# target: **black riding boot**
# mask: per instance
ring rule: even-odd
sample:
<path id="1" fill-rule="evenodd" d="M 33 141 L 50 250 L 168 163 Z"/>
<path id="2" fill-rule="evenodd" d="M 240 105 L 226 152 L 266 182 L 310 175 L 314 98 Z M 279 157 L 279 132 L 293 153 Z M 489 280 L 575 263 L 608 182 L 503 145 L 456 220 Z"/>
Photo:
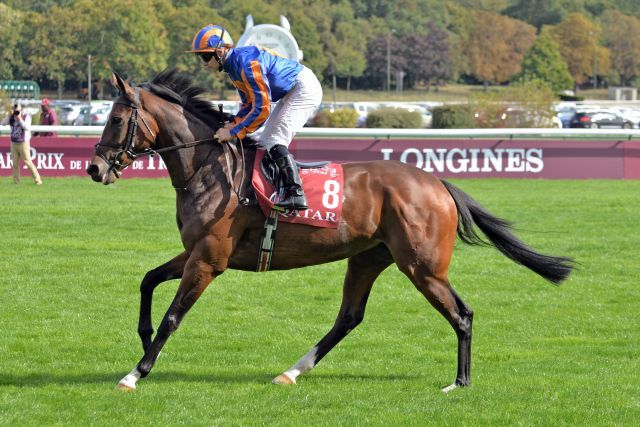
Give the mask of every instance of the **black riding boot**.
<path id="1" fill-rule="evenodd" d="M 308 209 L 307 201 L 303 191 L 297 168 L 293 159 L 286 146 L 282 145 L 275 145 L 268 151 L 271 157 L 279 169 L 283 186 L 283 199 L 275 204 L 278 207 L 293 210 L 304 210 Z"/>

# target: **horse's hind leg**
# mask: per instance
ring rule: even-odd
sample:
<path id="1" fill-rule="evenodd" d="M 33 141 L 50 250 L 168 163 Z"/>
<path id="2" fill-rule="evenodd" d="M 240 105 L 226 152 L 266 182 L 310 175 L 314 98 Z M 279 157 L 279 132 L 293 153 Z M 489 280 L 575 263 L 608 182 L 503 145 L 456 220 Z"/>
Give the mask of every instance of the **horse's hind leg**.
<path id="1" fill-rule="evenodd" d="M 458 360 L 457 375 L 454 383 L 442 390 L 448 392 L 459 386 L 468 386 L 470 382 L 471 346 L 473 313 L 469 306 L 468 307 L 451 287 L 448 279 L 434 276 L 427 267 L 420 263 L 414 263 L 408 267 L 398 266 L 408 276 L 416 287 L 439 312 L 444 316 L 454 329 L 458 340 Z"/>
<path id="2" fill-rule="evenodd" d="M 152 322 L 151 312 L 153 292 L 159 284 L 169 280 L 181 278 L 183 273 L 184 267 L 188 259 L 188 254 L 183 252 L 166 263 L 154 269 L 147 272 L 140 285 L 141 298 L 140 303 L 140 311 L 138 329 L 138 333 L 141 339 L 144 352 L 148 349 L 152 342 L 151 338 L 154 332 Z"/>
<path id="3" fill-rule="evenodd" d="M 274 384 L 292 384 L 296 382 L 296 377 L 301 374 L 310 370 L 334 347 L 352 330 L 363 320 L 369 294 L 374 282 L 381 272 L 391 264 L 393 260 L 386 246 L 382 244 L 376 247 L 349 258 L 347 271 L 344 282 L 342 303 L 337 318 L 333 327 L 315 346 L 293 366 L 289 370 L 273 379 Z"/>

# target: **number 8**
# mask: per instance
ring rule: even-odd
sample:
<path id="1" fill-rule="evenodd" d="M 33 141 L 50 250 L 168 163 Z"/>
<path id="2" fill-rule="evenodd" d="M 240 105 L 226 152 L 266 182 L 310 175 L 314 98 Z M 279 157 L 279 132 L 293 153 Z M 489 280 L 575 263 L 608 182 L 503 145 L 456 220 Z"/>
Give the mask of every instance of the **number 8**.
<path id="1" fill-rule="evenodd" d="M 338 207 L 340 201 L 339 198 L 340 185 L 337 181 L 333 180 L 327 180 L 324 184 L 324 193 L 322 199 L 322 203 L 325 208 L 330 209 L 334 209 Z"/>

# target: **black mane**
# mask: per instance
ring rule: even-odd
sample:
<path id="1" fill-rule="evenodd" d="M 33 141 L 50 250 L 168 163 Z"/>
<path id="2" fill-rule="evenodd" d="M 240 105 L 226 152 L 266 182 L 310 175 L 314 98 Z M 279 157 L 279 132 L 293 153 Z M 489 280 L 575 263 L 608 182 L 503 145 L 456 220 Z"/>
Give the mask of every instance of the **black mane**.
<path id="1" fill-rule="evenodd" d="M 143 83 L 140 86 L 167 101 L 177 104 L 181 106 L 210 127 L 215 130 L 221 127 L 222 123 L 232 119 L 233 115 L 226 113 L 222 113 L 209 101 L 201 95 L 207 91 L 200 87 L 195 86 L 191 78 L 183 73 L 179 73 L 176 69 L 167 69 L 157 74 L 151 81 Z"/>

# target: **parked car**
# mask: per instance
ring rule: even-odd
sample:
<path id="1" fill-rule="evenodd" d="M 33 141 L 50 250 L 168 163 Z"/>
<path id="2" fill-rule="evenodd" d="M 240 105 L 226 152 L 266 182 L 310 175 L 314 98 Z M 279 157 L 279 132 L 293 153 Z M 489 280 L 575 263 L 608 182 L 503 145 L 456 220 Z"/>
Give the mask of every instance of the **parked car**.
<path id="1" fill-rule="evenodd" d="M 557 116 L 561 122 L 563 128 L 569 128 L 572 117 L 576 114 L 576 108 L 575 104 L 561 104 L 556 106 L 555 110 Z"/>
<path id="2" fill-rule="evenodd" d="M 570 128 L 615 128 L 630 129 L 634 127 L 633 122 L 624 118 L 618 111 L 604 111 L 600 110 L 595 112 L 589 111 L 578 111 L 573 117 L 570 122 Z"/>
<path id="3" fill-rule="evenodd" d="M 66 105 L 61 107 L 58 115 L 59 123 L 62 125 L 74 125 L 79 115 L 83 105 Z"/>
<path id="4" fill-rule="evenodd" d="M 639 109 L 629 108 L 619 108 L 618 110 L 620 114 L 621 114 L 623 118 L 632 122 L 634 128 L 640 128 L 640 111 Z"/>
<path id="5" fill-rule="evenodd" d="M 98 101 L 90 106 L 86 105 L 80 108 L 78 116 L 73 124 L 83 126 L 101 126 L 105 124 L 111 110 L 113 103 L 112 101 Z"/>

